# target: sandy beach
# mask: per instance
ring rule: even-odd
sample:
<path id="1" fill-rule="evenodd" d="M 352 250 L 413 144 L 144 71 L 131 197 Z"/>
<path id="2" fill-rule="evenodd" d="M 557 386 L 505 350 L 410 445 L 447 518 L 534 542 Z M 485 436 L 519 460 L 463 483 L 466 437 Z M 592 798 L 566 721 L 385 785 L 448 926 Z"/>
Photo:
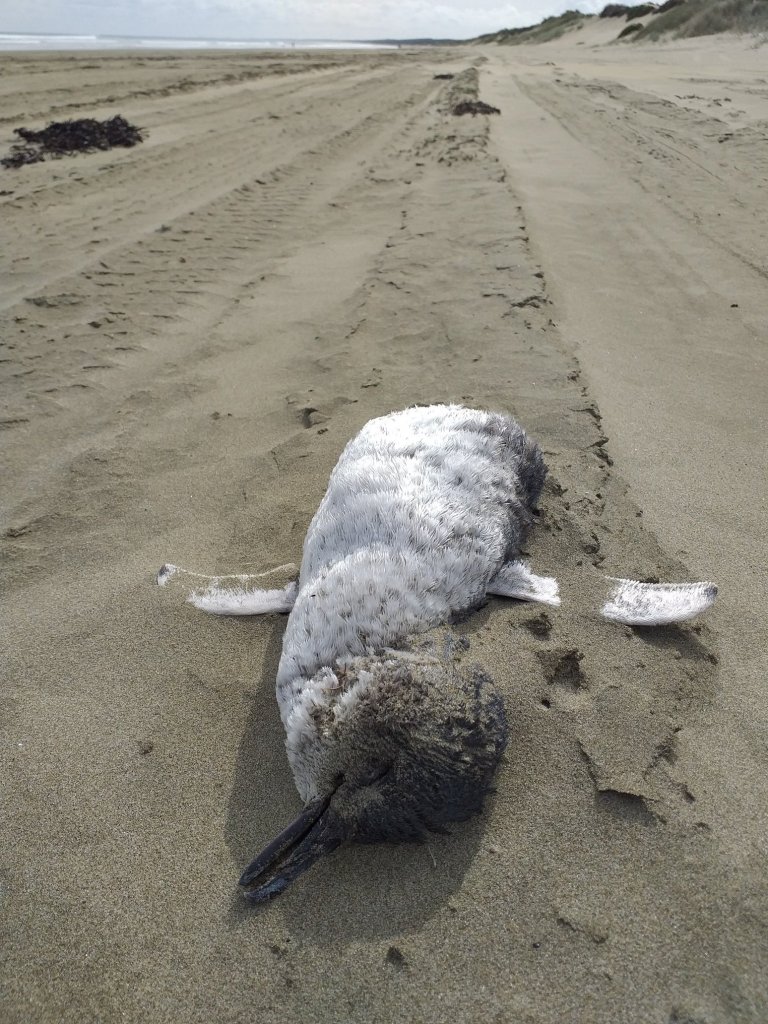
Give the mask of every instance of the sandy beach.
<path id="1" fill-rule="evenodd" d="M 419 1022 L 507 1024 L 763 1024 L 768 1018 L 768 713 L 766 706 L 768 175 L 768 50 L 749 39 L 713 38 L 650 46 L 605 46 L 600 22 L 558 44 L 363 52 L 35 54 L 6 56 L 0 81 L 0 157 L 11 147 L 14 127 L 120 113 L 147 132 L 143 144 L 0 171 L 0 418 L 3 665 L 0 772 L 0 1016 L 5 1023 Z M 263 908 L 249 909 L 235 885 L 242 867 L 299 811 L 273 688 L 285 619 L 205 617 L 153 579 L 166 560 L 206 573 L 263 570 L 300 559 L 303 536 L 345 442 L 371 417 L 416 403 L 448 401 L 511 412 L 541 443 L 550 472 L 528 553 L 534 569 L 560 579 L 564 604 L 555 610 L 495 598 L 457 629 L 499 685 L 511 724 L 510 743 L 484 815 L 422 845 L 344 847 Z M 603 576 L 717 581 L 717 605 L 693 624 L 639 631 L 597 617 Z M 455 102 L 477 96 L 501 109 L 498 116 L 453 117 Z"/>

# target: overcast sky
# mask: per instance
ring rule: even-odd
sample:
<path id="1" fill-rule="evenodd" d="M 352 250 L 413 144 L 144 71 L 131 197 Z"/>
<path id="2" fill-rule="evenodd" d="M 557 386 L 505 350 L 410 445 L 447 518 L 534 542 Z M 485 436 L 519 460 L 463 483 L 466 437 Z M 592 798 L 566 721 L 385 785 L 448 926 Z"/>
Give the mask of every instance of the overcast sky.
<path id="1" fill-rule="evenodd" d="M 573 7 L 592 13 L 605 5 L 599 0 L 520 0 L 516 5 L 495 0 L 474 0 L 469 7 L 466 0 L 394 0 L 192 0 L 0 0 L 0 32 L 34 32 L 107 35 L 112 34 L 231 38 L 330 38 L 345 39 L 431 37 L 466 38 L 498 29 L 536 23 L 546 16 Z"/>

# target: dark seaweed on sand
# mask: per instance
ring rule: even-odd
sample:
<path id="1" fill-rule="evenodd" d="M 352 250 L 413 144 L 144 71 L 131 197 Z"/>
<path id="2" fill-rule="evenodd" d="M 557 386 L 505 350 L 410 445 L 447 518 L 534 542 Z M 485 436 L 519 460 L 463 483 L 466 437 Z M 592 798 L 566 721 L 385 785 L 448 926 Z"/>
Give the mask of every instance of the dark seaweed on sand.
<path id="1" fill-rule="evenodd" d="M 13 130 L 24 142 L 14 144 L 9 155 L 0 160 L 0 164 L 7 168 L 15 168 L 44 160 L 47 155 L 57 157 L 98 150 L 106 150 L 117 146 L 131 147 L 143 141 L 142 131 L 119 115 L 103 121 L 89 118 L 50 123 L 45 129 L 34 130 L 23 127 Z"/>
<path id="2" fill-rule="evenodd" d="M 478 114 L 501 114 L 499 109 L 479 100 L 466 100 L 457 104 L 452 111 L 453 115 L 458 116 L 469 114 L 475 115 Z"/>

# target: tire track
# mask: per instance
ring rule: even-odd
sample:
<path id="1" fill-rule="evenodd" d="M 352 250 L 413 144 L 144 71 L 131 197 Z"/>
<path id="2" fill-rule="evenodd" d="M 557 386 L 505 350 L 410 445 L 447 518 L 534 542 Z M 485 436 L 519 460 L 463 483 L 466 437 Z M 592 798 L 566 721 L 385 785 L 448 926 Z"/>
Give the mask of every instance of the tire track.
<path id="1" fill-rule="evenodd" d="M 343 73 L 342 81 L 328 82 L 328 88 L 318 92 L 311 80 L 290 91 L 278 83 L 277 94 L 250 95 L 231 107 L 229 96 L 218 96 L 185 137 L 152 143 L 153 134 L 163 136 L 165 124 L 155 131 L 154 122 L 149 118 L 150 139 L 143 145 L 125 153 L 99 154 L 79 158 L 76 166 L 60 162 L 31 168 L 20 180 L 45 182 L 25 195 L 21 186 L 19 194 L 3 205 L 0 250 L 7 254 L 8 266 L 0 299 L 0 310 L 34 290 L 47 287 L 53 279 L 89 265 L 113 250 L 160 227 L 163 221 L 200 207 L 237 187 L 298 160 L 315 146 L 319 157 L 328 155 L 327 138 L 342 136 L 351 128 L 342 124 L 347 99 L 354 94 L 368 111 L 385 110 L 392 83 L 390 72 L 364 69 L 362 73 Z M 51 182 L 63 165 L 66 181 Z M 30 217 L 40 219 L 35 230 L 29 231 Z M 143 123 L 141 110 L 129 117 Z M 386 88 L 381 78 L 391 78 Z"/>
<path id="2" fill-rule="evenodd" d="M 368 209 L 378 216 L 370 170 L 400 146 L 436 93 L 429 73 L 399 74 L 343 83 L 318 106 L 317 127 L 300 149 L 290 146 L 289 158 L 255 174 L 247 153 L 240 158 L 238 184 L 128 244 L 122 244 L 74 274 L 57 279 L 10 308 L 2 319 L 5 349 L 0 367 L 0 389 L 8 407 L 6 438 L 33 430 L 45 457 L 33 468 L 14 456 L 14 444 L 6 446 L 6 509 L 15 523 L 38 522 L 55 525 L 46 512 L 60 484 L 64 489 L 56 503 L 62 529 L 75 531 L 82 488 L 71 484 L 73 459 L 96 450 L 96 467 L 108 461 L 119 436 L 155 410 L 196 393 L 207 379 L 206 359 L 229 346 L 254 343 L 254 314 L 249 312 L 247 339 L 233 342 L 226 323 L 239 308 L 258 310 L 264 283 L 284 273 L 282 263 L 296 253 L 313 248 L 347 227 L 347 210 L 354 207 L 357 229 L 365 239 Z M 170 455 L 166 452 L 149 461 L 165 472 Z M 103 508 L 103 501 L 89 492 L 90 505 Z M 57 442 L 63 431 L 70 437 L 65 449 Z M 110 495 L 116 485 L 110 476 L 105 494 Z M 348 117 L 353 102 L 356 116 Z"/>
<path id="3" fill-rule="evenodd" d="M 644 191 L 753 270 L 768 278 L 768 254 L 764 243 L 768 233 L 768 163 L 765 144 L 768 139 L 768 123 L 732 129 L 723 121 L 657 97 L 638 92 L 618 83 L 595 82 L 575 76 L 552 83 L 515 76 L 521 91 L 555 118 L 566 131 L 612 163 L 618 174 L 630 165 L 635 171 L 628 176 Z"/>

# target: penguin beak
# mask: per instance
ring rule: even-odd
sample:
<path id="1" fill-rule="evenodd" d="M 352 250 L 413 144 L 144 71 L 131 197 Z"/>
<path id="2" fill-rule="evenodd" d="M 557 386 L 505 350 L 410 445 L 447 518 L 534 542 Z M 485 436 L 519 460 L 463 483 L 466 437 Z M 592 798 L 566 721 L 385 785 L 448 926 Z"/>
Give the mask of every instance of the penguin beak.
<path id="1" fill-rule="evenodd" d="M 297 818 L 260 853 L 245 870 L 239 880 L 239 885 L 246 888 L 245 897 L 253 904 L 265 901 L 279 894 L 296 878 L 311 867 L 318 859 L 334 850 L 346 840 L 347 832 L 340 817 L 330 807 L 333 793 L 309 802 Z"/>

